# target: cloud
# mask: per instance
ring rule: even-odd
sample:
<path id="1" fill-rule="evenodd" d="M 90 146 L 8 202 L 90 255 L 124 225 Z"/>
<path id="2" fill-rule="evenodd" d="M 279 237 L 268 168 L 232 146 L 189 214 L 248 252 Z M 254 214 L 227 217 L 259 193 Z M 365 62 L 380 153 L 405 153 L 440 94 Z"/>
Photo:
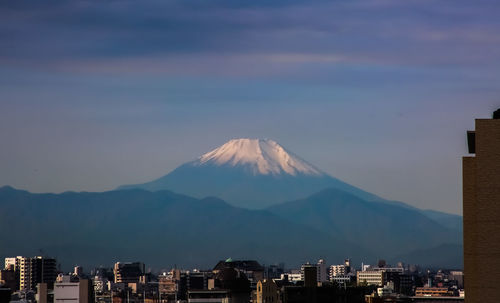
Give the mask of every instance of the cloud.
<path id="1" fill-rule="evenodd" d="M 376 66 L 458 66 L 487 65 L 498 61 L 500 45 L 497 33 L 500 28 L 500 22 L 495 17 L 500 7 L 492 1 L 479 1 L 472 5 L 466 0 L 452 1 L 322 1 L 138 1 L 122 0 L 100 1 L 69 1 L 59 0 L 33 4 L 26 1 L 4 1 L 0 6 L 0 54 L 0 64 L 4 66 L 18 66 L 93 72 L 121 72 L 125 69 L 141 72 L 175 72 L 204 73 L 210 68 L 214 74 L 257 74 L 270 73 L 269 65 L 278 67 L 285 72 L 318 63 L 334 67 L 339 64 L 362 64 Z"/>

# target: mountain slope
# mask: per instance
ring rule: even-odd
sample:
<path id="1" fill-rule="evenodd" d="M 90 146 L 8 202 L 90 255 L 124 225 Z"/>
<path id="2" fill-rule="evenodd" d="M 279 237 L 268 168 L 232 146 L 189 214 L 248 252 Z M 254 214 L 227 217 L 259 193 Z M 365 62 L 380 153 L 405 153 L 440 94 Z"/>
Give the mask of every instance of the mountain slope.
<path id="1" fill-rule="evenodd" d="M 208 198 L 200 200 L 166 191 L 152 192 L 141 190 L 128 190 L 93 193 L 33 194 L 4 186 L 0 191 L 0 230 L 0 243 L 9 243 L 9 245 L 0 245 L 0 256 L 35 255 L 41 251 L 55 257 L 67 268 L 75 264 L 86 266 L 109 265 L 117 261 L 143 260 L 148 266 L 167 268 L 176 264 L 188 267 L 211 267 L 216 261 L 226 257 L 257 259 L 268 264 L 283 261 L 292 266 L 322 257 L 332 260 L 340 260 L 346 256 L 359 257 L 370 253 L 335 236 L 281 218 L 266 211 L 255 211 L 236 208 L 216 198 Z"/>
<path id="2" fill-rule="evenodd" d="M 462 216 L 451 214 L 433 210 L 427 210 L 420 210 L 421 213 L 429 218 L 450 229 L 463 231 L 463 220 Z"/>
<path id="3" fill-rule="evenodd" d="M 423 215 L 419 210 L 384 202 L 368 201 L 363 200 L 349 193 L 340 191 L 336 189 L 327 189 L 304 199 L 284 203 L 270 207 L 269 211 L 285 219 L 302 224 L 357 243 L 363 243 L 363 246 L 368 247 L 381 256 L 388 255 L 394 256 L 419 249 L 430 248 L 446 243 L 461 243 L 461 230 L 449 228 Z"/>
<path id="4" fill-rule="evenodd" d="M 182 165 L 170 173 L 156 180 L 142 184 L 122 186 L 118 189 L 140 188 L 152 191 L 168 190 L 200 198 L 208 196 L 215 196 L 227 201 L 236 206 L 254 209 L 264 208 L 276 203 L 302 198 L 329 187 L 336 188 L 353 194 L 366 200 L 382 200 L 381 198 L 341 181 L 326 174 L 287 150 L 274 141 L 270 140 L 246 139 L 234 139 L 214 150 L 203 155 L 196 160 Z"/>
<path id="5" fill-rule="evenodd" d="M 388 260 L 394 264 L 401 260 L 412 260 L 412 264 L 423 264 L 429 267 L 437 269 L 447 268 L 448 269 L 463 269 L 463 246 L 458 244 L 443 244 L 438 246 L 426 249 L 420 249 L 404 254 L 400 255 Z M 428 257 L 432 255 L 432 259 Z"/>

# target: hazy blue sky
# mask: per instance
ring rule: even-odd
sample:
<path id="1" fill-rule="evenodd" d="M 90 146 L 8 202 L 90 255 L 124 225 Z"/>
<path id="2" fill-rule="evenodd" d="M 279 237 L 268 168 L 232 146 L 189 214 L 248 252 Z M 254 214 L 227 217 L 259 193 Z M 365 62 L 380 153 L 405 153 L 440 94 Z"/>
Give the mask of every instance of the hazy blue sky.
<path id="1" fill-rule="evenodd" d="M 268 1 L 200 1 L 74 0 L 42 1 L 4 0 L 0 4 L 0 183 L 36 192 L 103 191 L 124 184 L 147 182 L 160 176 L 235 137 L 271 138 L 333 176 L 389 199 L 401 200 L 418 207 L 461 213 L 461 156 L 466 154 L 465 131 L 474 127 L 473 118 L 488 118 L 500 104 L 500 1 L 490 0 Z"/>

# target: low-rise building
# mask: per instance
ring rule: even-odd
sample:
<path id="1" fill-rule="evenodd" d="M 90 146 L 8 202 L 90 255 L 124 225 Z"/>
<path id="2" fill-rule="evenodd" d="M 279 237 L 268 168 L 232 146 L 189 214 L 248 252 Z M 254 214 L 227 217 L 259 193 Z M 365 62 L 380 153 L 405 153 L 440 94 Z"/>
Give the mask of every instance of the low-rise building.
<path id="1" fill-rule="evenodd" d="M 0 270 L 0 285 L 2 285 L 7 288 L 8 288 L 13 292 L 17 290 L 17 283 L 16 274 L 12 266 L 9 266 L 10 269 L 6 269 Z"/>
<path id="2" fill-rule="evenodd" d="M 232 303 L 230 292 L 227 290 L 194 290 L 192 291 L 188 291 L 187 298 L 187 303 Z"/>
<path id="3" fill-rule="evenodd" d="M 219 261 L 213 269 L 213 272 L 216 274 L 221 271 L 227 268 L 232 268 L 236 269 L 241 272 L 244 273 L 250 282 L 252 289 L 255 289 L 257 282 L 264 279 L 264 267 L 254 260 L 234 260 L 230 258 L 224 261 Z"/>
<path id="4" fill-rule="evenodd" d="M 295 283 L 301 281 L 302 281 L 302 274 L 299 272 L 291 272 L 287 273 L 281 274 L 280 278 L 281 280 L 290 282 Z"/>
<path id="5" fill-rule="evenodd" d="M 418 297 L 444 297 L 453 296 L 453 292 L 449 291 L 449 289 L 444 287 L 417 287 L 415 291 L 415 296 Z"/>
<path id="6" fill-rule="evenodd" d="M 345 275 L 340 275 L 334 276 L 331 278 L 331 282 L 333 282 L 340 286 L 344 287 L 352 283 L 355 279 L 355 275 L 353 274 L 349 274 Z"/>
<path id="7" fill-rule="evenodd" d="M 357 284 L 360 285 L 372 285 L 383 286 L 385 283 L 384 275 L 384 271 L 378 271 L 368 270 L 366 271 L 358 271 L 357 274 Z"/>
<path id="8" fill-rule="evenodd" d="M 89 280 L 85 279 L 74 279 L 70 276 L 64 276 L 60 275 L 58 278 L 56 283 L 54 283 L 54 303 L 63 303 L 67 302 L 82 303 L 93 303 L 93 289 L 92 284 Z"/>
<path id="9" fill-rule="evenodd" d="M 140 262 L 127 262 L 123 263 L 118 261 L 114 266 L 114 277 L 115 283 L 137 283 L 144 282 L 142 278 L 145 272 L 145 265 Z"/>
<path id="10" fill-rule="evenodd" d="M 279 299 L 279 295 L 278 288 L 277 284 L 272 280 L 270 279 L 265 279 L 267 280 L 260 281 L 257 283 L 256 296 L 256 302 L 259 303 L 278 303 Z"/>

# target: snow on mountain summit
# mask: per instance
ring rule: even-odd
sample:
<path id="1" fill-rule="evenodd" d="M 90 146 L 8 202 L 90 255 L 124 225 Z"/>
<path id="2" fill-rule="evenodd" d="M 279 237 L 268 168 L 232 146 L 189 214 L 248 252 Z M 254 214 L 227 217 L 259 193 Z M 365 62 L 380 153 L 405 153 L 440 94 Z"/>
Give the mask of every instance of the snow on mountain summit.
<path id="1" fill-rule="evenodd" d="M 229 141 L 223 145 L 201 156 L 198 160 L 198 164 L 202 165 L 206 163 L 211 163 L 217 165 L 246 166 L 251 168 L 254 174 L 261 174 L 266 175 L 273 174 L 275 175 L 283 173 L 294 175 L 300 174 L 315 175 L 323 175 L 323 173 L 310 164 L 296 156 L 286 151 L 283 147 L 273 140 L 265 139 L 245 139 L 234 139 Z"/>

